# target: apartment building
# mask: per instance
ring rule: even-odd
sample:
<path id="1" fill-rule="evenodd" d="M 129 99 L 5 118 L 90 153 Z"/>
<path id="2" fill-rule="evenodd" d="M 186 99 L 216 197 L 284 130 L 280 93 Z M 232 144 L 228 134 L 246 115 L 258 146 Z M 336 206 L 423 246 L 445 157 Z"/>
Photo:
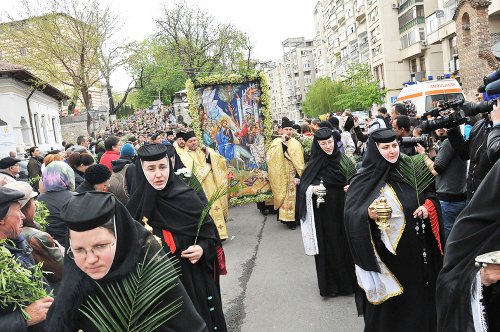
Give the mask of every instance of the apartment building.
<path id="1" fill-rule="evenodd" d="M 392 102 L 402 87 L 403 82 L 408 81 L 407 69 L 399 55 L 400 48 L 398 40 L 400 36 L 397 29 L 398 23 L 398 15 L 397 4 L 387 0 L 319 0 L 314 10 L 316 29 L 316 48 L 321 49 L 320 43 L 325 45 L 327 56 L 325 70 L 329 71 L 327 76 L 335 80 L 341 80 L 351 62 L 360 63 L 369 63 L 372 68 L 375 78 L 380 81 L 380 87 L 388 90 L 387 103 Z M 319 17 L 322 11 L 323 17 Z"/>
<path id="2" fill-rule="evenodd" d="M 318 0 L 314 10 L 316 34 L 316 57 L 321 56 L 321 51 L 326 48 L 326 59 L 320 58 L 317 69 L 318 73 L 328 72 L 327 76 L 340 81 L 350 62 L 366 62 L 370 64 L 375 78 L 380 81 L 380 87 L 387 89 L 386 104 L 392 104 L 405 82 L 422 81 L 431 78 L 435 79 L 447 75 L 461 79 L 460 71 L 459 42 L 456 31 L 456 23 L 453 19 L 459 0 Z M 489 48 L 500 41 L 500 1 L 490 1 L 486 0 L 468 1 L 464 0 L 463 3 L 472 2 L 471 6 L 488 8 L 488 19 L 477 24 L 482 26 L 486 24 L 490 28 L 485 43 Z"/>
<path id="3" fill-rule="evenodd" d="M 426 40 L 429 45 L 441 45 L 443 64 L 442 71 L 450 73 L 462 83 L 467 98 L 472 100 L 477 88 L 482 83 L 482 77 L 495 68 L 488 64 L 484 55 L 492 46 L 500 42 L 500 1 L 494 1 L 463 1 L 459 9 L 459 0 L 437 0 L 437 10 L 426 16 Z M 467 35 L 475 35 L 468 39 Z"/>
<path id="4" fill-rule="evenodd" d="M 283 60 L 278 60 L 269 63 L 263 70 L 267 74 L 270 87 L 270 109 L 273 121 L 274 120 L 280 121 L 283 117 L 293 118 L 293 113 L 289 107 L 288 102 L 289 101 L 288 94 L 288 90 L 286 82 L 285 66 Z"/>
<path id="5" fill-rule="evenodd" d="M 301 109 L 301 105 L 308 91 L 308 87 L 313 84 L 316 79 L 315 59 L 314 58 L 315 48 L 313 40 L 307 40 L 303 37 L 287 38 L 282 44 L 283 50 L 283 60 L 284 76 L 282 79 L 284 83 L 284 95 L 287 97 L 284 100 L 284 108 L 289 115 L 289 119 L 297 121 L 303 117 Z"/>
<path id="6" fill-rule="evenodd" d="M 330 73 L 330 65 L 328 57 L 328 52 L 326 38 L 327 40 L 325 25 L 324 21 L 325 17 L 323 1 L 318 1 L 315 7 L 314 12 L 315 37 L 314 50 L 314 55 L 316 74 L 317 77 L 329 77 Z"/>

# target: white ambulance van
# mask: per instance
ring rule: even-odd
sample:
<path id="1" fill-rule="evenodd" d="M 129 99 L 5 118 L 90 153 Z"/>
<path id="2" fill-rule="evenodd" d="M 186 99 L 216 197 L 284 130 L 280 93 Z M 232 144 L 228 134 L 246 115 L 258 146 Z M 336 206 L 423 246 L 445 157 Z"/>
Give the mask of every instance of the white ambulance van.
<path id="1" fill-rule="evenodd" d="M 405 101 L 410 100 L 415 105 L 417 113 L 417 117 L 419 117 L 424 113 L 438 106 L 441 101 L 448 102 L 461 100 L 465 100 L 464 94 L 460 85 L 455 79 L 445 79 L 441 80 L 431 80 L 407 85 L 402 89 L 397 98 L 397 103 L 401 103 Z"/>

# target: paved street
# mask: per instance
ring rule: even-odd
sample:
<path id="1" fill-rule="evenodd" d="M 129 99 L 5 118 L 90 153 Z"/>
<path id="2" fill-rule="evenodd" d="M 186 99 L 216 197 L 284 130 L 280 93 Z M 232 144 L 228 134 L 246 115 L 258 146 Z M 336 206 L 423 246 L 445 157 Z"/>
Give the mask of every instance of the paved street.
<path id="1" fill-rule="evenodd" d="M 292 231 L 276 221 L 275 214 L 265 217 L 259 213 L 255 204 L 248 204 L 241 207 L 231 208 L 229 212 L 230 220 L 227 226 L 230 238 L 224 244 L 229 275 L 221 277 L 222 298 L 229 331 L 251 332 L 256 331 L 343 331 L 356 332 L 363 330 L 363 320 L 357 316 L 353 297 L 343 297 L 324 299 L 319 295 L 313 257 L 305 256 L 299 229 Z"/>

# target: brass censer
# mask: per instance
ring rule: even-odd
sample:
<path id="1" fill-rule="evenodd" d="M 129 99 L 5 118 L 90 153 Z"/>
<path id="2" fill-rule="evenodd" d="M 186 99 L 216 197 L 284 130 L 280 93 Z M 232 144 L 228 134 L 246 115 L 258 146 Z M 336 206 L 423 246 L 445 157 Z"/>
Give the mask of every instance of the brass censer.
<path id="1" fill-rule="evenodd" d="M 380 230 L 385 230 L 390 227 L 389 220 L 392 215 L 392 208 L 387 204 L 387 200 L 384 195 L 384 188 L 381 188 L 380 193 L 381 195 L 377 203 L 372 204 L 369 208 L 377 214 L 377 217 L 375 221 Z"/>
<path id="2" fill-rule="evenodd" d="M 162 245 L 162 239 L 155 235 L 154 236 L 153 229 L 148 223 L 148 218 L 144 216 L 142 220 L 144 224 L 144 228 L 149 232 L 150 232 L 160 245 Z"/>
<path id="3" fill-rule="evenodd" d="M 317 201 L 317 208 L 319 208 L 320 204 L 325 202 L 324 195 L 325 197 L 327 192 L 326 188 L 323 183 L 323 180 L 321 179 L 320 183 L 316 189 Z"/>

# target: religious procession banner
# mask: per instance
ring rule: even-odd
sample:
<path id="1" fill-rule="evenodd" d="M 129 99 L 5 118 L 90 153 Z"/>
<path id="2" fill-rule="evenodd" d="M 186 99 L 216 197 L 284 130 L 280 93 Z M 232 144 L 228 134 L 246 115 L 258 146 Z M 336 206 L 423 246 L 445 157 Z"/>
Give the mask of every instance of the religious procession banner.
<path id="1" fill-rule="evenodd" d="M 198 138 L 204 145 L 212 148 L 225 158 L 228 171 L 229 183 L 231 187 L 238 186 L 239 189 L 230 193 L 230 205 L 238 205 L 250 202 L 264 201 L 272 196 L 270 186 L 267 180 L 267 167 L 265 159 L 266 145 L 270 143 L 272 129 L 269 107 L 269 87 L 264 73 L 256 73 L 248 76 L 234 75 L 216 75 L 199 79 L 194 82 L 187 80 L 186 86 L 191 118 L 193 119 L 192 127 Z"/>

